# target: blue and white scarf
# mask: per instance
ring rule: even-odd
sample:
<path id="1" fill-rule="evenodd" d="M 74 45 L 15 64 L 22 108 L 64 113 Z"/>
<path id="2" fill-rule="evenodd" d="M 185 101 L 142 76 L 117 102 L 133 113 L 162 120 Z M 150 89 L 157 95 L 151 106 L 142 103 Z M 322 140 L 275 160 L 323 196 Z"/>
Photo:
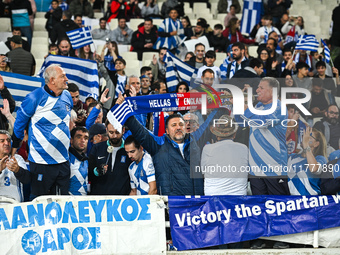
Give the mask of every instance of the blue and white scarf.
<path id="1" fill-rule="evenodd" d="M 229 79 L 230 79 L 234 76 L 235 72 L 241 69 L 241 64 L 238 65 L 235 59 L 231 64 L 229 75 Z M 246 56 L 245 58 L 244 56 L 241 62 L 241 63 L 246 60 Z"/>
<path id="2" fill-rule="evenodd" d="M 165 47 L 169 49 L 170 50 L 179 46 L 179 43 L 185 38 L 184 31 L 182 24 L 180 20 L 175 21 L 170 18 L 168 18 L 163 21 L 159 27 L 158 32 L 162 32 L 169 33 L 176 31 L 177 31 L 177 35 L 168 37 L 159 37 L 154 45 L 153 49 L 159 49 L 163 47 Z"/>
<path id="3" fill-rule="evenodd" d="M 308 53 L 305 61 L 306 65 L 307 63 L 310 68 L 312 67 L 312 66 L 310 58 L 310 56 Z M 296 64 L 297 63 L 301 61 L 299 61 L 300 57 L 300 53 L 301 52 L 297 53 L 294 59 L 294 63 Z"/>

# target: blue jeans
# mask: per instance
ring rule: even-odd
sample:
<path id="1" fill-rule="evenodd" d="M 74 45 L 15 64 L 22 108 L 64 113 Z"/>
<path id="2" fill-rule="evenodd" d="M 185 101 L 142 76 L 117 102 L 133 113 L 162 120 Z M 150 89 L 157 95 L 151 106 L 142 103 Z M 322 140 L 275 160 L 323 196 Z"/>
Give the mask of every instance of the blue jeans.
<path id="1" fill-rule="evenodd" d="M 32 30 L 30 26 L 26 26 L 28 27 L 20 27 L 20 28 L 22 35 L 23 36 L 27 37 L 27 40 L 29 44 L 29 49 L 31 49 L 32 37 Z"/>

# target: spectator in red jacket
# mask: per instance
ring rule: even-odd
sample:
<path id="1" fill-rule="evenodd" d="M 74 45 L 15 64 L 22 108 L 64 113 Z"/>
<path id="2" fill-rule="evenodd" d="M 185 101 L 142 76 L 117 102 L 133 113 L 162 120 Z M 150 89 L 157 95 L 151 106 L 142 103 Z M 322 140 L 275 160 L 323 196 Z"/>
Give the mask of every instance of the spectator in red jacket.
<path id="1" fill-rule="evenodd" d="M 222 33 L 224 37 L 229 38 L 227 39 L 231 42 L 229 43 L 241 42 L 247 44 L 251 44 L 255 43 L 255 40 L 251 39 L 247 39 L 243 37 L 241 33 L 239 28 L 240 26 L 240 20 L 237 18 L 233 18 L 231 19 L 230 19 L 229 23 L 225 30 Z"/>

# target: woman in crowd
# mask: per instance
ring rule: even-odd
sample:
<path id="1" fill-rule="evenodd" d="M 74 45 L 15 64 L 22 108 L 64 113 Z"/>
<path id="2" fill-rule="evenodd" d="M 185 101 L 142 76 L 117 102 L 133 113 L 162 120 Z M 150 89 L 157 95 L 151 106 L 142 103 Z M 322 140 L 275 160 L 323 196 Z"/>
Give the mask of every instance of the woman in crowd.
<path id="1" fill-rule="evenodd" d="M 104 59 L 104 64 L 106 68 L 111 71 L 115 71 L 115 61 L 117 58 L 121 58 L 123 57 L 119 56 L 118 47 L 117 43 L 114 41 L 113 41 L 106 43 L 105 46 L 104 46 L 101 54 L 101 58 Z M 105 50 L 107 47 L 107 52 L 105 56 L 104 57 Z"/>
<path id="2" fill-rule="evenodd" d="M 193 31 L 192 26 L 190 20 L 188 16 L 184 16 L 184 18 L 183 16 L 181 20 L 183 27 L 184 31 L 184 35 L 187 37 L 186 40 L 190 40 L 193 35 Z"/>
<path id="3" fill-rule="evenodd" d="M 91 49 L 90 45 L 87 45 L 79 49 L 79 51 L 77 51 L 77 56 L 80 58 L 84 59 L 95 60 L 94 55 L 95 55 L 91 50 Z"/>
<path id="4" fill-rule="evenodd" d="M 195 56 L 196 55 L 192 52 L 187 52 L 184 59 L 185 63 L 186 61 L 190 61 L 191 58 Z"/>
<path id="5" fill-rule="evenodd" d="M 288 184 L 291 195 L 321 195 L 320 184 L 320 176 L 322 172 L 323 165 L 327 163 L 326 154 L 326 148 L 327 144 L 324 135 L 319 131 L 306 126 L 306 130 L 304 130 L 303 135 L 302 144 L 303 150 L 302 154 L 291 154 L 288 159 L 288 163 L 287 166 L 289 171 L 288 174 L 289 181 Z"/>
<path id="6" fill-rule="evenodd" d="M 240 20 L 237 18 L 232 18 L 229 22 L 228 26 L 226 28 L 222 33 L 224 37 L 228 38 L 231 44 L 237 42 L 241 42 L 247 44 L 254 44 L 256 40 L 252 39 L 247 39 L 243 37 L 240 31 Z"/>
<path id="7" fill-rule="evenodd" d="M 258 52 L 258 57 L 263 63 L 263 76 L 276 77 L 278 77 L 279 72 L 278 67 L 278 62 L 271 59 L 270 56 L 268 49 L 264 48 Z"/>
<path id="8" fill-rule="evenodd" d="M 11 68 L 9 67 L 7 63 L 9 62 L 9 60 L 5 55 L 1 54 L 0 57 L 0 71 L 7 72 L 11 72 Z"/>
<path id="9" fill-rule="evenodd" d="M 141 16 L 144 18 L 149 16 L 158 15 L 159 15 L 159 8 L 156 0 L 146 0 L 141 10 Z"/>
<path id="10" fill-rule="evenodd" d="M 176 87 L 176 93 L 187 93 L 189 91 L 189 87 L 187 83 L 182 81 L 181 83 L 180 81 Z"/>
<path id="11" fill-rule="evenodd" d="M 288 74 L 283 78 L 281 80 L 281 88 L 286 87 L 297 87 L 297 86 L 294 81 L 291 75 L 289 74 Z M 297 93 L 287 93 L 286 96 L 286 98 L 292 99 L 299 98 L 299 94 Z M 300 98 L 302 96 L 301 94 Z"/>
<path id="12" fill-rule="evenodd" d="M 291 21 L 294 21 L 295 31 L 300 37 L 300 35 L 304 35 L 306 34 L 304 28 L 304 20 L 302 16 L 298 16 L 297 18 L 292 18 Z M 290 23 L 291 22 L 286 22 L 281 29 L 281 30 L 283 34 L 287 34 L 292 27 Z"/>

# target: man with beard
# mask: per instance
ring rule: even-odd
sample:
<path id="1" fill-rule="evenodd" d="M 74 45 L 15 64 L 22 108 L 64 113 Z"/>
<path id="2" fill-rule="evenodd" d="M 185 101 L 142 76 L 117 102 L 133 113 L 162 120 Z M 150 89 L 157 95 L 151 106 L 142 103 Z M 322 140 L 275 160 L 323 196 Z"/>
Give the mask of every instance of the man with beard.
<path id="1" fill-rule="evenodd" d="M 70 177 L 70 184 L 69 191 L 70 195 L 87 195 L 88 173 L 88 159 L 85 155 L 89 138 L 89 131 L 84 127 L 75 127 L 71 132 L 71 145 L 69 149 L 69 153 L 70 169 L 71 172 Z"/>
<path id="2" fill-rule="evenodd" d="M 331 95 L 331 91 L 327 90 L 323 88 L 323 82 L 321 79 L 315 78 L 312 81 L 311 99 L 308 101 L 309 110 L 312 114 L 312 117 L 323 117 L 329 105 L 335 103 L 335 98 Z"/>
<path id="3" fill-rule="evenodd" d="M 223 63 L 220 68 L 221 70 L 221 78 L 232 78 L 236 72 L 237 71 L 244 68 L 249 65 L 249 61 L 245 56 L 245 48 L 244 44 L 240 42 L 237 42 L 233 44 L 232 48 L 233 62 L 229 63 L 226 67 Z"/>
<path id="4" fill-rule="evenodd" d="M 131 190 L 130 185 L 130 179 L 128 169 L 131 161 L 128 157 L 124 148 L 124 142 L 122 138 L 126 128 L 123 128 L 121 133 L 117 130 L 107 121 L 105 123 L 109 139 L 109 140 L 93 145 L 89 157 L 89 182 L 91 182 L 91 195 L 129 195 Z"/>
<path id="5" fill-rule="evenodd" d="M 286 77 L 286 75 L 293 75 L 295 70 L 296 70 L 295 64 L 293 61 L 293 55 L 291 50 L 289 49 L 284 49 L 283 52 L 283 60 L 281 64 L 281 77 Z"/>
<path id="6" fill-rule="evenodd" d="M 276 50 L 278 46 L 278 41 L 277 41 L 273 38 L 269 38 L 266 44 L 266 48 L 269 50 L 270 56 L 273 60 L 273 61 L 277 61 L 277 64 L 281 64 L 283 60 L 283 59 L 282 55 L 276 52 Z"/>
<path id="7" fill-rule="evenodd" d="M 200 154 L 199 149 L 194 139 L 190 139 L 190 135 L 185 133 L 185 122 L 181 114 L 173 114 L 168 117 L 165 124 L 166 126 L 166 134 L 156 140 L 150 132 L 138 122 L 134 116 L 129 117 L 126 121 L 125 124 L 130 130 L 135 138 L 152 157 L 155 169 L 157 189 L 159 194 L 171 196 L 196 195 L 203 195 L 203 181 L 201 173 L 195 172 L 195 165 L 200 165 Z M 121 94 L 116 103 L 120 104 L 124 103 L 124 98 Z"/>
<path id="8" fill-rule="evenodd" d="M 199 68 L 205 65 L 206 65 L 205 58 L 205 48 L 204 44 L 200 43 L 197 43 L 195 46 L 195 56 L 190 58 L 190 60 L 188 61 L 186 61 L 186 63 L 193 67 L 198 69 Z"/>
<path id="9" fill-rule="evenodd" d="M 327 143 L 328 144 L 336 150 L 339 148 L 340 129 L 339 118 L 339 109 L 336 104 L 332 104 L 330 105 L 329 105 L 326 112 L 325 113 L 325 117 L 319 121 L 314 124 L 313 128 L 315 128 L 322 132 L 325 136 Z"/>

